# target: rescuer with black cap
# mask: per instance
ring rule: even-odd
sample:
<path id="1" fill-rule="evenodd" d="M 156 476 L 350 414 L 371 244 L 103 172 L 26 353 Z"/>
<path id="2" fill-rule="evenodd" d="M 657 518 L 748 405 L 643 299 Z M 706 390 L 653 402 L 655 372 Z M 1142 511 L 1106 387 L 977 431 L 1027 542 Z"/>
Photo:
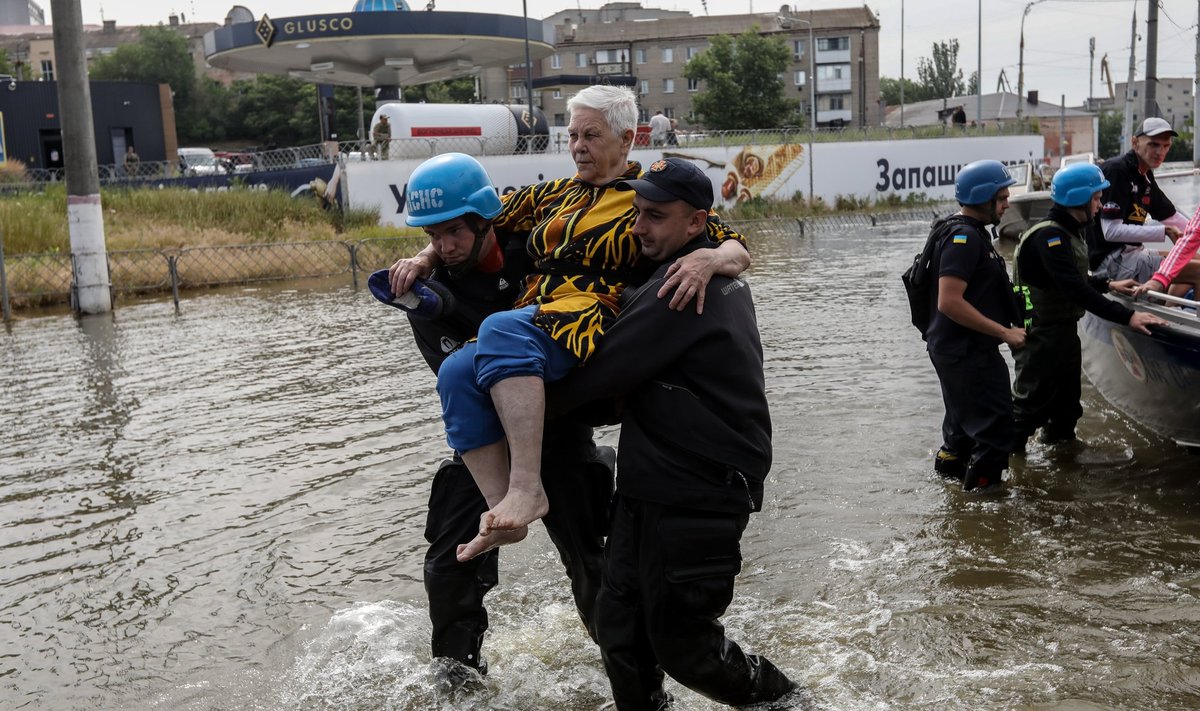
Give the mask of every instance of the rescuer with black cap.
<path id="1" fill-rule="evenodd" d="M 598 640 L 618 711 L 651 711 L 668 708 L 669 697 L 663 688 L 663 673 L 708 698 L 739 707 L 775 701 L 788 694 L 805 694 L 767 658 L 747 653 L 726 637 L 719 619 L 732 599 L 735 578 L 741 567 L 740 539 L 752 513 L 762 509 L 764 480 L 771 465 L 771 423 L 765 391 L 762 350 L 749 286 L 741 280 L 715 274 L 705 287 L 704 313 L 674 311 L 656 295 L 676 260 L 695 251 L 715 248 L 706 228 L 714 193 L 710 179 L 694 164 L 675 157 L 654 162 L 640 178 L 620 181 L 617 190 L 633 190 L 636 215 L 631 231 L 645 256 L 660 265 L 645 286 L 626 290 L 623 307 L 604 343 L 587 365 L 547 389 L 551 411 L 617 396 L 623 400 L 616 495 L 612 507 L 602 587 L 597 603 Z"/>

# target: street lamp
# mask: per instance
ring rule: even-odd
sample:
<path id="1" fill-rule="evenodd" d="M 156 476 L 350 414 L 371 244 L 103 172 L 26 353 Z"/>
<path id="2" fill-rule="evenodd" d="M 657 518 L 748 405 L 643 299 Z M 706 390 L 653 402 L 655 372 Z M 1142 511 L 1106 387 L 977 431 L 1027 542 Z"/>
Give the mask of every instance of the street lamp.
<path id="1" fill-rule="evenodd" d="M 1020 27 L 1019 61 L 1018 84 L 1018 100 L 1016 112 L 1016 118 L 1019 123 L 1023 115 L 1024 91 L 1023 57 L 1025 44 L 1024 39 L 1024 23 L 1033 6 L 1046 0 L 1032 0 L 1026 4 L 1023 10 Z"/>
<path id="2" fill-rule="evenodd" d="M 814 198 L 813 137 L 816 129 L 815 74 L 815 45 L 813 35 L 813 24 L 811 20 L 812 12 L 810 8 L 810 20 L 805 20 L 782 14 L 776 15 L 780 25 L 786 28 L 790 27 L 789 22 L 798 22 L 808 26 L 808 46 L 806 52 L 809 59 L 809 71 L 806 81 L 809 89 L 810 103 L 809 101 L 810 126 L 808 152 L 809 178 L 809 199 L 811 204 Z"/>
<path id="3" fill-rule="evenodd" d="M 532 68 L 530 55 L 528 17 L 527 12 L 527 0 L 523 0 L 524 43 L 525 61 L 525 78 L 529 115 L 528 134 L 526 142 L 527 146 L 527 153 L 533 153 L 533 143 L 535 136 L 536 119 L 534 109 L 532 90 Z"/>

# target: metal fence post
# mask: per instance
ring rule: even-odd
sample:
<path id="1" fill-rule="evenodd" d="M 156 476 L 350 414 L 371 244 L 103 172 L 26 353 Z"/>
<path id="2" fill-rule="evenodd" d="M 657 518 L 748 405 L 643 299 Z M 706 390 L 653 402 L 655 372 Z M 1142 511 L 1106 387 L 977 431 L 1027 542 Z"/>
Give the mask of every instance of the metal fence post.
<path id="1" fill-rule="evenodd" d="M 7 324 L 11 319 L 11 312 L 8 294 L 3 246 L 3 231 L 0 229 L 0 313 L 2 313 L 3 321 Z"/>
<path id="2" fill-rule="evenodd" d="M 171 284 L 174 306 L 177 312 L 179 311 L 179 283 L 177 265 L 178 254 L 168 254 L 166 256 Z"/>
<path id="3" fill-rule="evenodd" d="M 354 290 L 358 290 L 358 266 L 357 253 L 360 243 L 345 243 L 345 245 L 348 249 L 350 258 L 350 268 L 352 276 L 352 285 Z"/>

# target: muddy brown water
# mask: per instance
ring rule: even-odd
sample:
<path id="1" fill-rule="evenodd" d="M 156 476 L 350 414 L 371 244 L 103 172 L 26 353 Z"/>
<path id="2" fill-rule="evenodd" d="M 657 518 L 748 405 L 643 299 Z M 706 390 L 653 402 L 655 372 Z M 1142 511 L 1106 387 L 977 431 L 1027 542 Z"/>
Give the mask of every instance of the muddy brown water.
<path id="1" fill-rule="evenodd" d="M 484 649 L 492 669 L 483 688 L 454 694 L 438 691 L 426 648 L 429 629 L 421 580 L 424 512 L 430 477 L 445 453 L 431 376 L 413 347 L 403 319 L 345 282 L 329 281 L 189 295 L 177 315 L 168 300 L 126 304 L 106 317 L 31 316 L 0 333 L 0 707 L 18 709 L 555 709 L 598 709 L 609 697 L 598 655 L 577 622 L 557 558 L 539 526 L 529 541 L 503 552 L 501 585 L 489 596 L 493 624 Z M 809 686 L 825 709 L 1200 709 L 1200 460 L 1128 421 L 1084 384 L 1083 448 L 1054 450 L 1036 445 L 1014 467 L 1005 496 L 967 497 L 930 471 L 942 411 L 934 372 L 906 315 L 898 274 L 925 238 L 923 224 L 860 231 L 756 238 L 752 283 L 763 339 L 776 449 L 764 513 L 754 517 L 743 542 L 745 565 L 726 621 L 732 635 Z M 681 709 L 717 709 L 712 703 L 673 686 Z M 599 440 L 616 444 L 616 431 L 606 428 Z"/>

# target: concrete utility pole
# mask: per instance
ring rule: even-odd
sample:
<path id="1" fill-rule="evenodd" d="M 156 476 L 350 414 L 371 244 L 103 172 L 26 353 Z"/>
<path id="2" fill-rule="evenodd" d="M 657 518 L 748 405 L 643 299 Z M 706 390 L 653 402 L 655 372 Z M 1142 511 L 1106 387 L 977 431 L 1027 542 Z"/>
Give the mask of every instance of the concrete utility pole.
<path id="1" fill-rule="evenodd" d="M 1158 4 L 1157 0 L 1150 0 L 1147 24 L 1146 63 L 1145 94 L 1145 107 L 1142 119 L 1160 116 L 1156 99 L 1157 71 L 1157 42 Z"/>
<path id="2" fill-rule="evenodd" d="M 981 132 L 983 127 L 982 104 L 982 0 L 978 0 L 977 5 L 978 18 L 977 29 L 977 76 L 976 117 L 977 125 Z"/>
<path id="3" fill-rule="evenodd" d="M 69 233 L 73 268 L 74 306 L 79 313 L 94 314 L 110 312 L 112 308 L 94 133 L 90 93 L 82 41 L 82 14 L 79 0 L 51 0 L 59 109 L 63 136 L 63 149 L 66 173 Z"/>
<path id="4" fill-rule="evenodd" d="M 1120 151 L 1123 152 L 1130 148 L 1133 129 L 1133 97 L 1136 62 L 1136 43 L 1137 39 L 1136 26 L 1136 7 L 1135 5 L 1131 26 L 1131 39 L 1129 63 L 1124 106 L 1123 128 L 1121 139 Z"/>
<path id="5" fill-rule="evenodd" d="M 1193 159 L 1194 167 L 1200 167 L 1200 133 L 1197 129 L 1200 125 L 1200 120 L 1197 119 L 1197 111 L 1200 111 L 1200 97 L 1196 97 L 1196 90 L 1200 88 L 1200 0 L 1198 0 L 1197 6 L 1198 14 L 1198 22 L 1196 40 L 1195 73 L 1196 77 L 1193 89 Z"/>

